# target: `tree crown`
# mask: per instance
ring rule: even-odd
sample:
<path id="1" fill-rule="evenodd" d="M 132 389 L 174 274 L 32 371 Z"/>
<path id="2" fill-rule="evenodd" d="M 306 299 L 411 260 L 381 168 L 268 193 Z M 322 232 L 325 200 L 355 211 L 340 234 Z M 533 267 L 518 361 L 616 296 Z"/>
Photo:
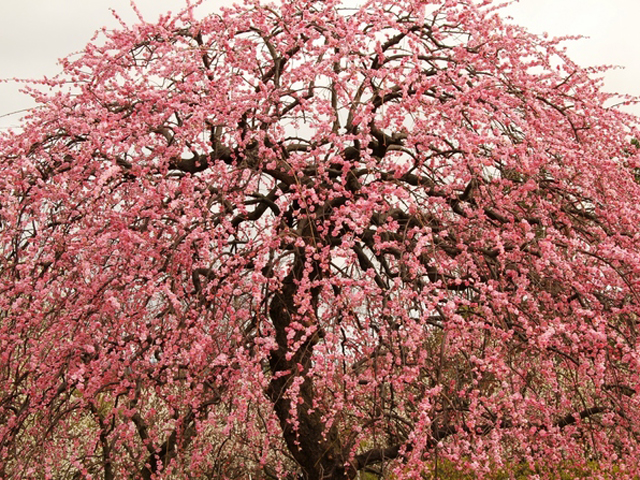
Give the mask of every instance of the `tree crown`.
<path id="1" fill-rule="evenodd" d="M 639 395 L 638 290 L 640 281 L 638 161 L 635 118 L 609 107 L 596 75 L 567 59 L 557 40 L 543 39 L 502 21 L 490 1 L 378 0 L 345 10 L 338 1 L 293 0 L 279 6 L 252 2 L 198 19 L 191 5 L 177 15 L 108 32 L 103 42 L 90 43 L 80 56 L 63 60 L 64 75 L 41 83 L 54 88 L 51 93 L 32 92 L 43 105 L 30 114 L 21 130 L 0 137 L 0 419 L 0 476 L 44 478 L 260 478 L 351 479 L 364 472 L 382 478 L 426 478 L 443 458 L 460 469 L 482 475 L 523 465 L 550 479 L 563 467 L 590 474 L 591 465 L 626 479 L 638 474 Z"/>

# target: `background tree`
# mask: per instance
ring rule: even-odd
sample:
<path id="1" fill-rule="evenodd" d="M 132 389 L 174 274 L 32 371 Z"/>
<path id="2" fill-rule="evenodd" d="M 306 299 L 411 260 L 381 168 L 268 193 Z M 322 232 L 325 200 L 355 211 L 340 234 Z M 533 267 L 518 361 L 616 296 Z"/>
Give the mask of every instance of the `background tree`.
<path id="1" fill-rule="evenodd" d="M 628 148 L 637 120 L 610 107 L 597 79 L 565 57 L 558 44 L 503 23 L 489 2 L 426 0 L 371 0 L 355 10 L 333 1 L 294 0 L 279 6 L 251 2 L 198 20 L 193 9 L 113 32 L 63 63 L 63 75 L 40 83 L 52 92 L 31 91 L 41 103 L 19 131 L 3 135 L 0 141 L 0 470 L 1 478 L 266 478 L 351 479 L 364 472 L 386 478 L 429 478 L 439 460 L 479 475 L 524 465 L 542 477 L 555 478 L 563 467 L 627 479 L 639 474 L 639 384 L 640 188 L 633 178 L 639 157 Z"/>

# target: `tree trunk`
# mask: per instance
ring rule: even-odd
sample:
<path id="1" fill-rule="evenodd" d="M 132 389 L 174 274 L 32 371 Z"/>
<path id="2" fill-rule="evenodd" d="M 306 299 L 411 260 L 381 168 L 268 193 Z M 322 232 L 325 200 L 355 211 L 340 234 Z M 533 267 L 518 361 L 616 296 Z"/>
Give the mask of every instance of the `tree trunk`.
<path id="1" fill-rule="evenodd" d="M 326 428 L 322 420 L 322 413 L 317 407 L 312 410 L 315 394 L 313 380 L 309 375 L 313 348 L 320 338 L 317 331 L 287 360 L 286 355 L 289 350 L 286 331 L 295 317 L 294 297 L 297 289 L 295 282 L 304 265 L 304 261 L 297 261 L 291 272 L 285 279 L 281 291 L 272 298 L 269 310 L 269 314 L 276 331 L 276 341 L 279 349 L 273 351 L 269 360 L 273 377 L 269 385 L 268 394 L 274 405 L 275 412 L 279 420 L 288 449 L 300 466 L 304 480 L 347 480 L 355 477 L 355 470 L 345 463 L 336 427 L 332 426 L 324 435 Z M 299 404 L 294 417 L 291 410 L 291 402 L 286 393 L 296 376 L 303 379 L 297 399 Z"/>

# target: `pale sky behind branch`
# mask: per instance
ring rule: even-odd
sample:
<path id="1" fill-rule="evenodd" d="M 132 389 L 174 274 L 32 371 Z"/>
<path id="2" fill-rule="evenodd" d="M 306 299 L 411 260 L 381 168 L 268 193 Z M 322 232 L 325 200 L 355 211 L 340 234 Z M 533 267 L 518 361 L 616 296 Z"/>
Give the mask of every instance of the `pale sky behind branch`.
<path id="1" fill-rule="evenodd" d="M 137 21 L 128 0 L 0 0 L 0 78 L 27 78 L 32 79 L 55 75 L 60 69 L 56 60 L 83 49 L 95 31 L 104 26 L 115 28 L 118 24 L 109 9 L 114 9 L 129 25 Z M 626 68 L 607 72 L 605 79 L 606 91 L 640 95 L 640 0 L 521 0 L 503 11 L 503 15 L 511 15 L 514 22 L 524 26 L 534 33 L 548 32 L 551 36 L 582 35 L 590 38 L 567 43 L 567 49 L 571 58 L 583 66 L 604 65 L 618 65 Z M 34 103 L 19 91 L 19 85 L 12 83 L 0 83 L 0 115 L 31 107 Z M 145 19 L 152 21 L 169 10 L 177 12 L 184 6 L 184 0 L 137 0 L 137 4 Z M 206 0 L 200 11 L 216 11 L 220 6 L 233 4 L 233 0 Z M 20 114 L 0 117 L 0 128 L 19 125 Z M 640 106 L 634 106 L 631 111 L 640 115 Z"/>

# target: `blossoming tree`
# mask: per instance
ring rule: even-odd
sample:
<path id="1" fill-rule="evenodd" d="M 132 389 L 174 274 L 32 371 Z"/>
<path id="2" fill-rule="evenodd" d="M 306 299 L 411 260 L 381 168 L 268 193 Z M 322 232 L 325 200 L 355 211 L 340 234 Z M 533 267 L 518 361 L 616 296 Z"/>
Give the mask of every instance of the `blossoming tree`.
<path id="1" fill-rule="evenodd" d="M 39 105 L 19 129 L 0 138 L 0 476 L 4 478 L 78 479 L 297 478 L 309 479 L 431 478 L 440 462 L 480 476 L 524 467 L 540 477 L 556 478 L 559 470 L 629 479 L 640 474 L 640 338 L 640 186 L 636 183 L 635 119 L 612 108 L 594 75 L 569 61 L 558 44 L 502 22 L 490 2 L 435 0 L 372 0 L 350 10 L 335 0 L 292 0 L 279 6 L 251 2 L 199 19 L 194 8 L 112 32 L 63 62 L 64 74 L 32 88 Z"/>

